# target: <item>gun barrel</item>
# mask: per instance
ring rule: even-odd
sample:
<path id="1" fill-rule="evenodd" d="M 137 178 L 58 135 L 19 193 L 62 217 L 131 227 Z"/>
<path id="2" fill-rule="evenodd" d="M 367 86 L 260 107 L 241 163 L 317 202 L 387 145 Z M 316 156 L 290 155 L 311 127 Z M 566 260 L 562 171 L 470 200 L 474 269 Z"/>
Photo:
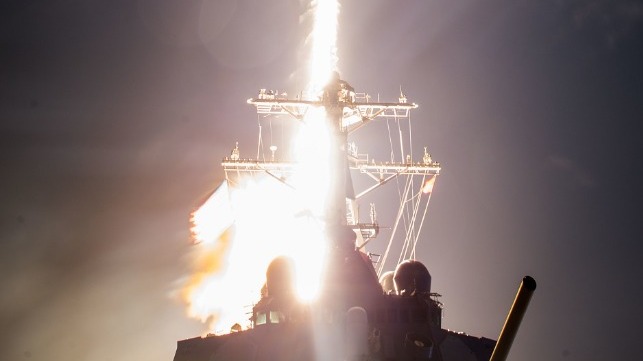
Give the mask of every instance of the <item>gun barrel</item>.
<path id="1" fill-rule="evenodd" d="M 522 280 L 514 301 L 508 315 L 495 347 L 491 356 L 490 361 L 505 361 L 528 305 L 532 295 L 536 287 L 536 282 L 531 276 L 525 276 Z"/>

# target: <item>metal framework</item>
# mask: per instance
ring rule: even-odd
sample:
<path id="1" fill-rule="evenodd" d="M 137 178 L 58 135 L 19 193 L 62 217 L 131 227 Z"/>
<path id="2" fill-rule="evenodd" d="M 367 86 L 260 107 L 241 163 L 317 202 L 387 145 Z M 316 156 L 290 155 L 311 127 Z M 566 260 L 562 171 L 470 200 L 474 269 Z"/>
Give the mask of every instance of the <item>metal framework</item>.
<path id="1" fill-rule="evenodd" d="M 375 215 L 374 206 L 371 205 L 371 222 L 359 223 L 357 202 L 361 197 L 400 176 L 416 176 L 433 177 L 438 175 L 441 169 L 440 164 L 432 160 L 425 146 L 423 158 L 419 162 L 407 155 L 404 162 L 376 162 L 366 154 L 358 154 L 354 144 L 347 144 L 347 163 L 350 169 L 371 179 L 372 184 L 360 192 L 355 194 L 354 199 L 346 199 L 346 222 L 359 234 L 358 247 L 362 247 L 378 235 L 380 228 Z M 401 95 L 398 103 L 389 103 L 371 102 L 369 94 L 349 92 L 338 104 L 342 109 L 342 122 L 341 131 L 347 134 L 351 134 L 377 117 L 398 119 L 409 118 L 411 110 L 419 106 L 414 103 L 408 103 L 405 96 Z M 303 121 L 310 108 L 328 105 L 319 100 L 288 99 L 287 95 L 262 89 L 257 98 L 248 99 L 247 103 L 255 106 L 259 116 L 290 116 L 299 121 Z M 240 159 L 237 146 L 230 156 L 223 159 L 222 164 L 227 178 L 245 172 L 255 173 L 262 172 L 289 186 L 288 178 L 298 168 L 296 163 L 273 159 L 268 161 L 256 159 Z"/>

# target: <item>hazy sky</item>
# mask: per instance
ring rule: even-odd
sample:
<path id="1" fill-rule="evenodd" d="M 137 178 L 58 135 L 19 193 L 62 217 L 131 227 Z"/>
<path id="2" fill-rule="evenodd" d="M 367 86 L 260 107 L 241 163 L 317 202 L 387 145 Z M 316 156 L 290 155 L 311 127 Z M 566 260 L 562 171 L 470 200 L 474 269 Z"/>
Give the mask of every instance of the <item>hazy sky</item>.
<path id="1" fill-rule="evenodd" d="M 0 11 L 0 360 L 172 360 L 177 340 L 200 335 L 205 326 L 184 316 L 184 308 L 171 294 L 188 271 L 189 233 L 188 215 L 201 198 L 224 178 L 218 163 L 238 141 L 250 157 L 257 141 L 255 110 L 244 102 L 262 88 L 302 91 L 305 30 L 299 23 L 303 8 L 298 1 L 277 0 L 265 1 L 4 1 Z M 444 168 L 435 188 L 419 254 L 433 276 L 432 290 L 443 294 L 445 328 L 496 339 L 522 276 L 530 274 L 539 284 L 511 352 L 510 360 L 642 360 L 640 338 L 643 319 L 642 192 L 643 52 L 643 1 L 608 1 L 347 0 L 342 3 L 338 51 L 340 72 L 355 88 L 393 101 L 401 85 L 410 100 L 421 105 L 413 115 L 416 152 L 425 144 Z M 363 147 L 377 150 L 380 140 L 369 132 Z"/>

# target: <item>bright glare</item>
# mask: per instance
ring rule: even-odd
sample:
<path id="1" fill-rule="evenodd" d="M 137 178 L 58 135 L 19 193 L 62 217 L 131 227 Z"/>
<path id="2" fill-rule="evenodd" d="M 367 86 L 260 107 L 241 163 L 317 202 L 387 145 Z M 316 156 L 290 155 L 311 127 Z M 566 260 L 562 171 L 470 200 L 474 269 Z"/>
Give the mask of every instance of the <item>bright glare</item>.
<path id="1" fill-rule="evenodd" d="M 184 291 L 184 297 L 189 303 L 189 314 L 204 321 L 209 320 L 216 315 L 210 331 L 226 331 L 235 323 L 247 321 L 251 305 L 258 301 L 268 265 L 277 256 L 284 255 L 292 258 L 295 264 L 297 289 L 301 299 L 312 299 L 316 294 L 321 278 L 321 271 L 326 252 L 320 224 L 306 215 L 292 189 L 269 177 L 255 178 L 247 177 L 244 184 L 230 189 L 230 200 L 235 221 L 234 226 L 221 234 L 216 241 L 199 243 L 196 247 L 198 272 L 193 275 Z M 215 193 L 211 198 L 222 199 Z"/>
<path id="2" fill-rule="evenodd" d="M 258 301 L 269 263 L 278 256 L 289 256 L 295 264 L 295 288 L 301 300 L 313 300 L 318 294 L 326 258 L 328 241 L 324 237 L 324 216 L 333 176 L 338 172 L 330 160 L 332 141 L 329 122 L 322 107 L 309 110 L 292 147 L 298 167 L 294 175 L 286 180 L 292 187 L 288 186 L 269 176 L 239 177 L 234 185 L 222 185 L 193 215 L 193 235 L 198 244 L 195 245 L 195 271 L 183 290 L 183 296 L 189 306 L 189 315 L 210 322 L 210 332 L 226 333 L 235 322 L 247 327 L 252 305 Z M 315 13 L 309 89 L 316 95 L 329 80 L 332 71 L 336 69 L 336 41 L 339 6 L 337 1 L 318 0 L 313 3 Z"/>

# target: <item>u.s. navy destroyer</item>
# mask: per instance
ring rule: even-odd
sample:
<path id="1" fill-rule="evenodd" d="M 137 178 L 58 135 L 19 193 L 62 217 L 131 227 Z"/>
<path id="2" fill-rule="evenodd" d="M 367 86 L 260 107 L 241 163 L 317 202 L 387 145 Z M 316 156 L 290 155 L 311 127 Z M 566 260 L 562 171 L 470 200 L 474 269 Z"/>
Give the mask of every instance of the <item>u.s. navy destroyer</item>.
<path id="1" fill-rule="evenodd" d="M 421 227 L 426 213 L 419 206 L 427 207 L 433 184 L 440 173 L 441 165 L 432 158 L 425 146 L 418 160 L 410 152 L 388 162 L 378 162 L 358 150 L 350 138 L 356 132 L 378 119 L 406 120 L 417 105 L 408 101 L 402 93 L 396 102 L 379 102 L 364 93 L 358 93 L 335 73 L 331 81 L 318 94 L 289 97 L 284 93 L 262 89 L 257 97 L 247 100 L 264 120 L 273 117 L 287 118 L 294 123 L 305 123 L 307 114 L 315 109 L 323 109 L 324 119 L 330 130 L 330 188 L 324 213 L 311 216 L 318 218 L 328 244 L 328 255 L 319 297 L 313 301 L 304 303 L 295 296 L 293 280 L 293 264 L 288 257 L 276 257 L 268 267 L 264 286 L 248 315 L 249 326 L 244 328 L 236 324 L 229 333 L 179 340 L 174 361 L 355 360 L 418 360 L 461 361 L 504 360 L 536 284 L 529 275 L 523 279 L 498 341 L 447 330 L 442 327 L 442 305 L 439 294 L 431 288 L 431 276 L 426 266 L 416 258 L 414 251 L 419 235 L 412 227 Z M 359 202 L 367 194 L 394 179 L 403 181 L 398 184 L 419 186 L 418 191 L 405 187 L 400 194 L 400 208 L 391 228 L 397 230 L 401 217 L 407 217 L 404 221 L 402 256 L 394 271 L 383 272 L 384 257 L 366 251 L 367 244 L 380 233 L 380 223 L 372 203 L 366 217 L 360 216 Z M 251 177 L 259 174 L 268 175 L 276 182 L 287 184 L 297 168 L 296 160 L 279 158 L 274 145 L 268 154 L 255 159 L 241 158 L 238 146 L 222 162 L 227 180 L 233 183 L 240 177 Z M 354 176 L 364 177 L 371 183 L 358 193 L 354 184 Z M 301 242 L 306 242 L 306 234 L 301 234 Z M 394 230 L 390 238 L 397 238 Z"/>

